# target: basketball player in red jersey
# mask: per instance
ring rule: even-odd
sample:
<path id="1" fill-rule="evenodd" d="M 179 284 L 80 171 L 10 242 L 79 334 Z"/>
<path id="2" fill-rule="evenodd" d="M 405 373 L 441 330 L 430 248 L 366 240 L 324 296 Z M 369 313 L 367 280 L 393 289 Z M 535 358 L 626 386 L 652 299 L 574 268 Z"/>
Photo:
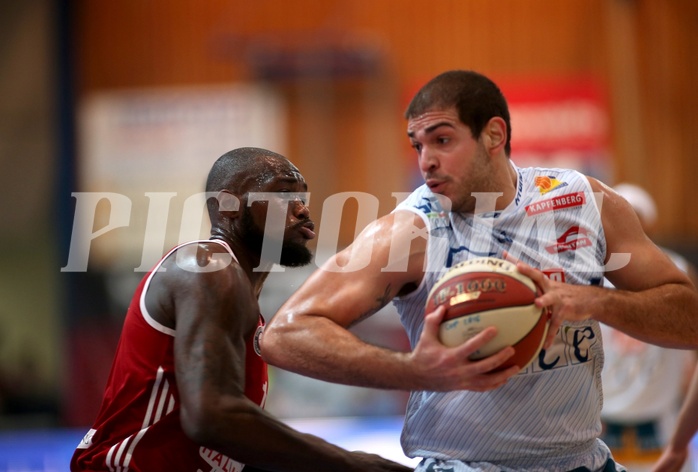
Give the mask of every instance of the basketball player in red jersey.
<path id="1" fill-rule="evenodd" d="M 283 156 L 258 148 L 240 148 L 224 154 L 212 166 L 205 189 L 211 196 L 207 203 L 212 226 L 210 239 L 182 244 L 166 254 L 139 284 L 127 313 L 117 351 L 97 419 L 76 450 L 71 462 L 71 471 L 127 471 L 238 472 L 242 470 L 291 471 L 404 472 L 412 469 L 371 454 L 346 451 L 317 437 L 295 431 L 263 410 L 268 387 L 267 368 L 259 353 L 259 338 L 264 325 L 257 300 L 273 262 L 292 267 L 308 264 L 312 256 L 305 243 L 314 237 L 314 226 L 302 196 L 307 190 L 306 182 L 296 167 Z M 268 217 L 286 215 L 282 235 L 264 230 Z M 269 248 L 276 249 L 277 260 L 264 256 Z"/>

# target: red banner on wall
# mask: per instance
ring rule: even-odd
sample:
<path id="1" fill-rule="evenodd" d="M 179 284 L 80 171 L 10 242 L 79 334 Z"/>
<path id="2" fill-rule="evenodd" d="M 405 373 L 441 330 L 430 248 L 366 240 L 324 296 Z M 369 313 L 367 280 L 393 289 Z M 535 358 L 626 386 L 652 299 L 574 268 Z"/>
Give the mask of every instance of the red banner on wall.
<path id="1" fill-rule="evenodd" d="M 541 166 L 574 168 L 599 178 L 606 179 L 610 171 L 609 145 L 610 139 L 610 117 L 605 92 L 599 82 L 589 77 L 517 79 L 499 79 L 498 83 L 509 104 L 512 129 L 512 158 L 519 166 Z"/>
<path id="2" fill-rule="evenodd" d="M 604 151 L 608 146 L 609 126 L 608 113 L 604 95 L 598 84 L 589 79 L 578 79 L 556 80 L 549 79 L 536 81 L 504 81 L 499 84 L 508 101 L 512 118 L 512 138 L 518 151 L 526 151 L 547 152 L 562 149 L 572 149 L 591 152 Z"/>

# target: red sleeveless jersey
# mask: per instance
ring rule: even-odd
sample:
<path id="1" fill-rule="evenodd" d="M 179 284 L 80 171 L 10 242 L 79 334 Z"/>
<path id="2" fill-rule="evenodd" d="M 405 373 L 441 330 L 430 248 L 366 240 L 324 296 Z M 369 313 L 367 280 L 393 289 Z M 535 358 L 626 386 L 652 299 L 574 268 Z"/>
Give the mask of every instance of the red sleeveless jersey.
<path id="1" fill-rule="evenodd" d="M 180 401 L 175 378 L 174 349 L 175 331 L 158 323 L 149 315 L 145 306 L 145 294 L 154 274 L 165 259 L 181 246 L 167 254 L 141 281 L 133 297 L 124 322 L 123 328 L 99 413 L 93 426 L 78 446 L 71 460 L 71 471 L 86 471 L 151 472 L 161 470 L 174 470 L 186 472 L 240 472 L 244 465 L 210 449 L 195 444 L 183 432 L 180 421 Z M 267 366 L 255 349 L 256 339 L 265 325 L 261 314 L 257 330 L 247 341 L 245 373 L 245 395 L 263 408 L 268 388 Z M 232 251 L 224 242 L 212 240 L 207 242 L 221 243 L 234 258 Z M 202 241 L 195 241 L 187 244 L 195 244 Z"/>

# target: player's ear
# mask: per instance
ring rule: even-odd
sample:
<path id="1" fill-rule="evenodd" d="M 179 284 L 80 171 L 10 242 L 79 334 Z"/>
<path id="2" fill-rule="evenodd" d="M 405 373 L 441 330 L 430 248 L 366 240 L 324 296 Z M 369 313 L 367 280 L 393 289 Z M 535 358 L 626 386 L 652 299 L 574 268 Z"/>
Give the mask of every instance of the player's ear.
<path id="1" fill-rule="evenodd" d="M 495 116 L 489 120 L 482 131 L 483 141 L 488 152 L 493 155 L 501 151 L 505 146 L 507 139 L 507 134 L 506 123 L 501 117 Z"/>
<path id="2" fill-rule="evenodd" d="M 233 219 L 239 216 L 241 204 L 240 197 L 226 190 L 220 190 L 215 196 L 215 200 L 217 201 L 218 209 L 218 213 L 222 216 Z"/>

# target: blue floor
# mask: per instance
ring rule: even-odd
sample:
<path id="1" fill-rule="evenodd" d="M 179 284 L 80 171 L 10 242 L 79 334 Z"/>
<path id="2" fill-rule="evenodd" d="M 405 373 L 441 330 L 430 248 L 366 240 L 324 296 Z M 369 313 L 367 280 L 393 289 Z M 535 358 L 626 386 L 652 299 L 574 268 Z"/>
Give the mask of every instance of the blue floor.
<path id="1" fill-rule="evenodd" d="M 0 472 L 68 472 L 70 459 L 77 445 L 88 429 L 6 431 L 0 433 Z M 403 455 L 399 445 L 401 418 L 356 419 L 352 418 L 335 418 L 328 419 L 288 420 L 287 423 L 299 430 L 320 436 L 331 442 L 351 450 L 362 450 L 379 453 L 398 462 L 410 465 L 416 463 Z"/>
<path id="2" fill-rule="evenodd" d="M 5 472 L 67 472 L 70 459 L 75 448 L 85 433 L 84 429 L 78 430 L 40 430 L 5 432 L 0 433 L 0 471 Z"/>
<path id="3" fill-rule="evenodd" d="M 87 429 L 66 429 L 64 430 L 30 430 L 0 432 L 0 472 L 67 472 L 73 451 Z M 293 427 L 299 430 L 317 435 L 333 443 L 350 450 L 361 450 L 377 453 L 406 465 L 415 466 L 418 461 L 404 457 L 399 445 L 399 438 L 402 418 L 381 418 L 361 419 L 355 418 L 299 419 L 286 421 Z M 698 457 L 698 436 L 693 442 L 693 458 Z M 698 462 L 693 468 L 698 471 Z"/>

